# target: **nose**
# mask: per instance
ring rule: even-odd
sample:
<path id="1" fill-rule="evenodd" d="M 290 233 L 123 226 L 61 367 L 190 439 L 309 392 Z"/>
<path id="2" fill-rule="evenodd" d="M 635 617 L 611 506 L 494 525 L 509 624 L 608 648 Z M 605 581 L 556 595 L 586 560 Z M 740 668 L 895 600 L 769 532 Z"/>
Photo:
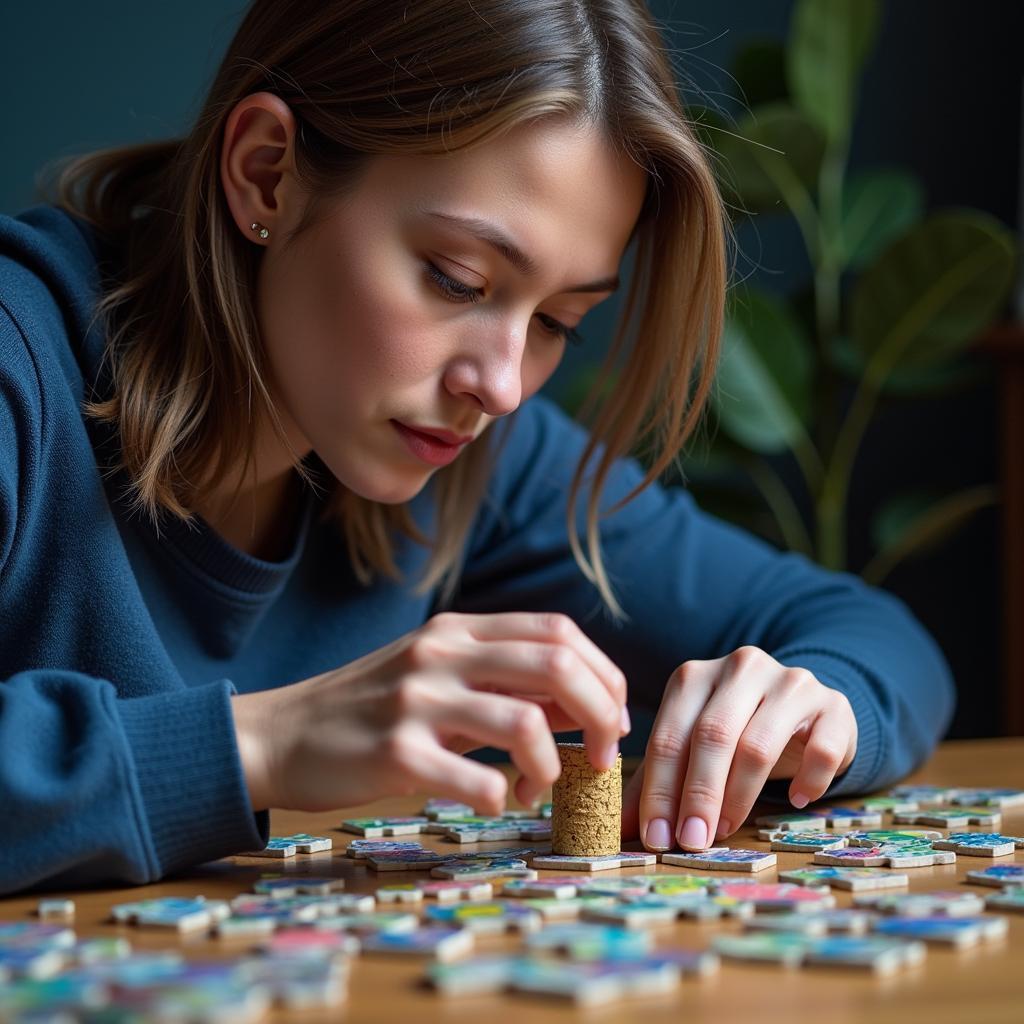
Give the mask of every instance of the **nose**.
<path id="1" fill-rule="evenodd" d="M 447 365 L 444 376 L 445 387 L 453 395 L 474 400 L 484 414 L 494 417 L 502 416 L 514 411 L 521 404 L 523 389 L 523 361 L 527 340 L 527 325 L 504 320 L 473 331 Z"/>

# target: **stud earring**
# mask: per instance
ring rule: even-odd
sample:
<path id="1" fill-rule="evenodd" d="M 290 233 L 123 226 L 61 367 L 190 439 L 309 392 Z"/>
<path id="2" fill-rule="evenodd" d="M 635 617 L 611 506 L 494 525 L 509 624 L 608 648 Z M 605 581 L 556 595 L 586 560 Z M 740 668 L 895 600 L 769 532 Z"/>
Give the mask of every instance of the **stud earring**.
<path id="1" fill-rule="evenodd" d="M 268 228 L 267 228 L 258 222 L 253 222 L 250 226 L 252 231 L 256 232 L 259 237 L 264 240 L 268 238 L 270 233 Z"/>

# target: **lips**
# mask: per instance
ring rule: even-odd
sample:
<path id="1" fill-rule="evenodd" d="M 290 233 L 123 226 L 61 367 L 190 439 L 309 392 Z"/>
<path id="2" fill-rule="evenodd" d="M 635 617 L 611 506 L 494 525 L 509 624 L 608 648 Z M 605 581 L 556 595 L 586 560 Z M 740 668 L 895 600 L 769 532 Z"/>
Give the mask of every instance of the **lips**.
<path id="1" fill-rule="evenodd" d="M 461 435 L 445 429 L 427 428 L 401 423 L 400 425 L 414 432 L 450 445 L 462 445 L 473 440 L 473 434 Z"/>
<path id="2" fill-rule="evenodd" d="M 444 430 L 412 428 L 396 420 L 391 420 L 392 425 L 404 443 L 409 452 L 420 460 L 434 466 L 443 466 L 454 460 L 461 451 L 464 444 L 473 439 L 471 435 L 461 435 Z M 454 441 L 446 440 L 453 437 Z"/>

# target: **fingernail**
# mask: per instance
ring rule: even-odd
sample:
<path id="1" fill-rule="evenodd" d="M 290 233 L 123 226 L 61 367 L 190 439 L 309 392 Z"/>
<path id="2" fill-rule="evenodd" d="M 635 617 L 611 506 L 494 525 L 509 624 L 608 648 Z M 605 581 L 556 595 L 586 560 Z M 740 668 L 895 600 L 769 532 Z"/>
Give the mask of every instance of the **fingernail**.
<path id="1" fill-rule="evenodd" d="M 627 707 L 624 705 L 621 712 L 621 736 L 629 733 L 631 729 L 631 722 Z"/>
<path id="2" fill-rule="evenodd" d="M 679 833 L 679 845 L 685 848 L 697 850 L 705 850 L 708 845 L 708 825 L 701 819 L 694 816 L 686 819 Z"/>
<path id="3" fill-rule="evenodd" d="M 725 838 L 730 835 L 732 830 L 730 822 L 721 818 L 717 826 L 716 835 L 717 838 Z"/>
<path id="4" fill-rule="evenodd" d="M 801 809 L 805 807 L 809 802 L 809 798 L 805 795 L 801 793 L 796 793 L 791 796 L 791 802 L 796 808 Z"/>
<path id="5" fill-rule="evenodd" d="M 667 820 L 662 818 L 657 818 L 649 821 L 644 841 L 646 847 L 661 850 L 668 849 L 672 844 L 671 826 Z"/>
<path id="6" fill-rule="evenodd" d="M 613 768 L 616 762 L 619 752 L 619 746 L 617 741 L 613 741 L 604 751 L 599 760 L 599 768 L 606 770 Z"/>

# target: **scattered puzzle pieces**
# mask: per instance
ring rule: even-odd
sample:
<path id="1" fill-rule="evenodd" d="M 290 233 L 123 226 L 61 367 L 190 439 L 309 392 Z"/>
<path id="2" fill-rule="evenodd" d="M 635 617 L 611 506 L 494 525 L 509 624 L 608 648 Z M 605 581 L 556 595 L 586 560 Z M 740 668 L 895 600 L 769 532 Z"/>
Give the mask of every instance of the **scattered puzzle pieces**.
<path id="1" fill-rule="evenodd" d="M 231 915 L 231 905 L 225 900 L 207 900 L 202 895 L 193 898 L 165 897 L 115 905 L 110 913 L 115 922 L 146 926 L 174 928 L 180 931 L 189 931 L 197 929 L 208 929 L 216 922 Z"/>
<path id="2" fill-rule="evenodd" d="M 880 809 L 871 809 L 862 807 L 858 809 L 843 807 L 835 807 L 818 809 L 813 812 L 823 817 L 830 828 L 855 827 L 870 827 L 882 824 L 882 813 Z"/>
<path id="3" fill-rule="evenodd" d="M 877 934 L 956 946 L 960 948 L 977 944 L 983 940 L 990 941 L 1000 939 L 1006 935 L 1008 928 L 1008 919 L 1000 917 L 955 917 L 943 916 L 915 917 L 893 917 L 882 917 L 874 922 L 873 929 Z"/>
<path id="4" fill-rule="evenodd" d="M 892 815 L 894 823 L 934 825 L 948 829 L 957 829 L 970 825 L 999 827 L 1002 817 L 998 810 L 982 807 L 936 806 L 916 811 L 896 812 Z"/>
<path id="5" fill-rule="evenodd" d="M 526 936 L 525 945 L 532 952 L 543 951 L 564 953 L 574 960 L 601 960 L 616 957 L 643 956 L 653 950 L 653 939 L 650 933 L 642 930 L 633 931 L 609 925 L 582 922 L 574 924 L 557 924 Z"/>
<path id="6" fill-rule="evenodd" d="M 392 903 L 417 904 L 422 903 L 425 897 L 424 890 L 416 883 L 398 883 L 377 888 L 375 894 L 376 900 L 381 903 Z"/>
<path id="7" fill-rule="evenodd" d="M 944 839 L 932 841 L 935 849 L 951 850 L 959 854 L 974 856 L 999 857 L 1014 854 L 1015 849 L 1024 849 L 1024 837 L 1008 836 L 997 833 L 984 833 L 952 832 Z"/>
<path id="8" fill-rule="evenodd" d="M 240 853 L 236 856 L 253 857 L 282 858 L 294 857 L 297 853 L 315 853 L 332 850 L 333 840 L 328 837 L 317 837 L 303 833 L 290 836 L 278 837 L 271 837 L 264 849 Z"/>
<path id="9" fill-rule="evenodd" d="M 368 936 L 363 941 L 363 951 L 369 953 L 408 956 L 432 956 L 441 962 L 463 957 L 474 949 L 473 931 L 465 928 L 454 929 L 440 926 L 418 928 L 414 931 L 403 933 L 379 933 Z"/>
<path id="10" fill-rule="evenodd" d="M 467 928 L 477 933 L 498 934 L 509 931 L 530 932 L 538 930 L 543 925 L 543 918 L 538 912 L 519 902 L 511 900 L 496 900 L 487 902 L 470 902 L 441 906 L 430 906 L 426 908 L 425 919 L 434 923 Z"/>
<path id="11" fill-rule="evenodd" d="M 759 817 L 755 819 L 755 825 L 761 828 L 783 831 L 787 830 L 798 831 L 822 831 L 828 826 L 825 817 L 818 813 L 802 812 L 794 812 L 789 814 L 782 814 Z"/>
<path id="12" fill-rule="evenodd" d="M 356 833 L 367 838 L 402 835 L 417 834 L 421 833 L 430 822 L 428 818 L 420 816 L 408 816 L 404 817 L 364 818 L 347 819 L 342 821 L 340 828 L 344 831 Z"/>
<path id="13" fill-rule="evenodd" d="M 660 855 L 662 863 L 671 865 L 710 870 L 741 871 L 759 871 L 776 865 L 777 859 L 773 853 L 735 848 L 721 847 L 713 847 L 700 853 L 668 853 Z"/>
<path id="14" fill-rule="evenodd" d="M 1024 886 L 1024 865 L 993 865 L 983 869 L 969 870 L 966 874 L 966 881 L 997 887 Z"/>
<path id="15" fill-rule="evenodd" d="M 866 908 L 882 913 L 906 917 L 959 916 L 977 915 L 984 912 L 984 901 L 975 893 L 950 891 L 931 891 L 910 893 L 874 893 L 855 895 L 853 899 L 856 906 Z"/>
<path id="16" fill-rule="evenodd" d="M 587 857 L 548 854 L 536 857 L 531 862 L 534 867 L 544 869 L 582 871 L 589 872 L 620 868 L 655 865 L 658 859 L 656 854 L 632 852 L 619 852 L 621 853 Z"/>
<path id="17" fill-rule="evenodd" d="M 908 843 L 896 843 L 870 847 L 853 846 L 843 849 L 826 850 L 816 852 L 813 857 L 813 864 L 840 866 L 856 865 L 866 867 L 913 868 L 955 863 L 956 853 L 933 849 L 929 844 L 915 845 Z"/>
<path id="18" fill-rule="evenodd" d="M 957 788 L 949 794 L 949 803 L 956 805 L 962 804 L 975 807 L 1015 807 L 1024 805 L 1024 791 L 1006 788 Z"/>
<path id="19" fill-rule="evenodd" d="M 801 885 L 825 885 L 846 890 L 861 891 L 905 887 L 909 886 L 909 876 L 881 868 L 839 866 L 831 866 L 784 870 L 779 872 L 779 880 Z"/>
<path id="20" fill-rule="evenodd" d="M 985 896 L 985 905 L 990 909 L 1015 912 L 1024 912 L 1024 886 L 1008 886 L 995 893 Z"/>
<path id="21" fill-rule="evenodd" d="M 835 965 L 866 968 L 881 973 L 890 973 L 903 967 L 916 965 L 924 959 L 925 949 L 921 943 L 899 941 L 876 936 L 854 936 L 842 935 L 817 938 L 782 932 L 771 932 L 734 936 L 716 936 L 711 947 L 724 958 L 779 963 L 792 966 Z"/>
<path id="22" fill-rule="evenodd" d="M 845 836 L 833 833 L 816 831 L 761 829 L 758 834 L 761 840 L 770 842 L 770 849 L 774 852 L 812 852 L 823 849 L 837 849 L 847 846 L 847 840 Z"/>
<path id="23" fill-rule="evenodd" d="M 260 878 L 254 883 L 253 889 L 256 894 L 284 897 L 299 895 L 328 895 L 344 889 L 344 879 L 337 878 L 315 877 L 295 875 Z"/>
<path id="24" fill-rule="evenodd" d="M 61 920 L 65 921 L 73 919 L 75 915 L 75 902 L 70 899 L 51 898 L 38 900 L 37 909 L 37 915 L 41 921 Z"/>

